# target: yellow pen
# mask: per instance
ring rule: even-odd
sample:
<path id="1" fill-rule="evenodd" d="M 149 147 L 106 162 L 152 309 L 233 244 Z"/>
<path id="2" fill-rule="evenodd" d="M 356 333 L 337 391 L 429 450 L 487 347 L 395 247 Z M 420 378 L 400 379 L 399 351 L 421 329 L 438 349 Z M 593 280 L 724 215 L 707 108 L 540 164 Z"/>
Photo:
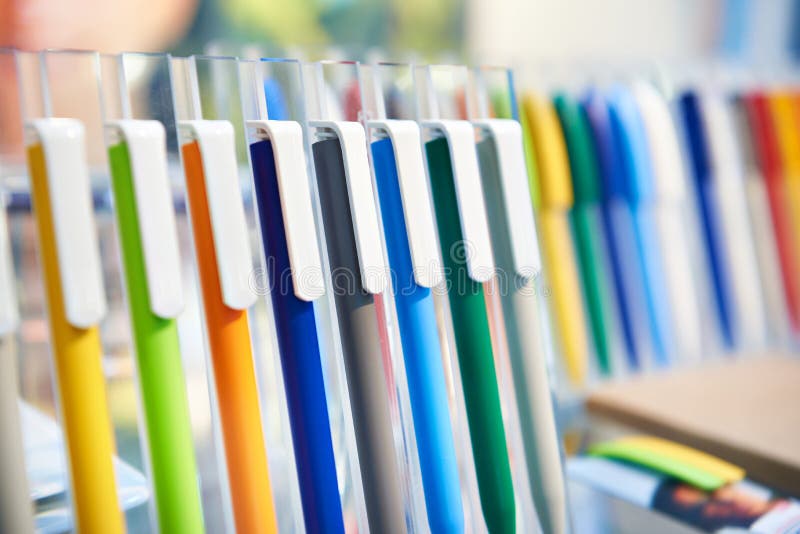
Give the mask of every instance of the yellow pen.
<path id="1" fill-rule="evenodd" d="M 581 386 L 586 382 L 588 355 L 588 345 L 586 323 L 568 214 L 574 202 L 567 152 L 563 135 L 556 111 L 550 101 L 534 93 L 527 93 L 522 100 L 522 113 L 530 130 L 529 142 L 533 145 L 538 180 L 530 186 L 538 191 L 538 203 L 533 204 L 537 211 L 545 272 L 550 285 L 549 300 L 554 317 L 558 340 L 565 362 L 567 373 L 572 385 Z M 537 193 L 532 193 L 533 200 L 537 200 Z"/>
<path id="2" fill-rule="evenodd" d="M 112 458 L 114 446 L 102 366 L 102 352 L 98 325 L 106 311 L 96 231 L 93 216 L 83 123 L 75 119 L 47 118 L 26 122 L 27 159 L 30 175 L 33 206 L 38 228 L 40 257 L 46 295 L 60 419 L 65 437 L 75 530 L 82 533 L 116 534 L 126 531 L 118 503 Z"/>

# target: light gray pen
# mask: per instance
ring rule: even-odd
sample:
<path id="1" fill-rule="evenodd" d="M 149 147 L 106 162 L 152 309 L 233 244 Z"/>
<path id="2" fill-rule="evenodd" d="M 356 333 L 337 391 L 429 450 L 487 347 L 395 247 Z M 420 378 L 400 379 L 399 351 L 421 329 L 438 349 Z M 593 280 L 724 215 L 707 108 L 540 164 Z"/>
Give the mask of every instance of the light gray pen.
<path id="1" fill-rule="evenodd" d="M 26 534 L 34 532 L 33 510 L 27 478 L 18 400 L 18 373 L 16 345 L 14 335 L 19 320 L 14 288 L 14 277 L 4 199 L 0 195 L 0 474 L 0 533 Z"/>
<path id="2" fill-rule="evenodd" d="M 498 270 L 501 303 L 528 473 L 528 481 L 542 528 L 546 534 L 563 534 L 570 531 L 563 467 L 547 368 L 540 313 L 535 284 L 541 267 L 525 166 L 521 127 L 517 121 L 509 119 L 489 119 L 484 121 L 473 121 L 485 136 L 477 145 L 480 168 L 493 252 Z"/>

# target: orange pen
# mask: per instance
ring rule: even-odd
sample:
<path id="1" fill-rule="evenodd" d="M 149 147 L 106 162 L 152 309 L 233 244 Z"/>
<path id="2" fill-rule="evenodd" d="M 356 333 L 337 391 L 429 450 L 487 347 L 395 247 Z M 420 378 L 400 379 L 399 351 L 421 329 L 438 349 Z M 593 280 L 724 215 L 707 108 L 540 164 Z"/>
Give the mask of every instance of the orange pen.
<path id="1" fill-rule="evenodd" d="M 266 449 L 263 435 L 247 308 L 255 301 L 255 293 L 248 284 L 251 271 L 248 239 L 236 164 L 232 125 L 226 121 L 185 121 L 180 124 L 191 137 L 182 147 L 188 204 L 190 213 L 205 317 L 206 331 L 217 397 L 235 526 L 238 533 L 277 533 L 277 523 L 269 478 Z"/>

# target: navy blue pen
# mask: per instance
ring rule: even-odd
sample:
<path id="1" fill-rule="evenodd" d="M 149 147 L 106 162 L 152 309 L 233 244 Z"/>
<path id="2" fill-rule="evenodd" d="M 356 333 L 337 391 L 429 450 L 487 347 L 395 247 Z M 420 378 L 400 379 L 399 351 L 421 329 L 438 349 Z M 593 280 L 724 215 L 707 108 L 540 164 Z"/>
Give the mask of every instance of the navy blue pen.
<path id="1" fill-rule="evenodd" d="M 307 532 L 344 533 L 344 527 L 323 376 L 322 364 L 313 303 L 299 298 L 293 291 L 295 273 L 291 270 L 285 223 L 273 145 L 270 140 L 261 140 L 250 145 L 256 197 L 265 254 L 267 271 L 289 411 L 305 525 Z M 303 275 L 314 276 L 322 273 L 298 273 Z"/>
<path id="2" fill-rule="evenodd" d="M 443 362 L 431 289 L 418 283 L 412 258 L 397 166 L 392 139 L 384 138 L 371 143 L 375 175 L 390 267 L 393 273 L 394 297 L 403 352 L 429 525 L 432 532 L 459 533 L 465 530 L 456 455 L 449 413 Z M 419 151 L 419 171 L 424 179 L 424 170 L 418 133 L 415 149 Z M 431 236 L 434 231 L 431 218 Z M 417 128 L 416 124 L 402 121 Z M 433 265 L 422 267 L 432 269 Z"/>
<path id="3" fill-rule="evenodd" d="M 624 246 L 621 242 L 622 238 L 613 221 L 612 204 L 624 194 L 620 181 L 621 167 L 620 159 L 611 129 L 609 114 L 604 97 L 597 91 L 592 91 L 584 101 L 584 108 L 590 123 L 600 168 L 602 203 L 602 222 L 607 241 L 612 273 L 615 298 L 619 313 L 628 363 L 634 370 L 639 368 L 639 355 L 633 319 L 633 301 L 636 297 L 631 283 L 627 280 L 625 265 L 626 259 L 623 253 Z"/>
<path id="4" fill-rule="evenodd" d="M 704 131 L 698 95 L 693 92 L 687 92 L 679 98 L 679 107 L 685 128 L 693 178 L 695 184 L 700 211 L 703 237 L 708 261 L 711 267 L 714 298 L 724 342 L 727 348 L 732 348 L 734 344 L 732 321 L 732 300 L 730 284 L 730 274 L 724 260 L 724 252 L 717 205 L 714 196 L 708 141 Z"/>
<path id="5" fill-rule="evenodd" d="M 632 93 L 624 86 L 618 86 L 610 92 L 608 101 L 611 125 L 621 157 L 626 197 L 632 210 L 639 261 L 645 280 L 645 292 L 656 361 L 661 365 L 667 365 L 674 354 L 674 344 L 668 299 L 665 293 L 667 287 L 655 220 L 655 187 L 644 125 Z"/>

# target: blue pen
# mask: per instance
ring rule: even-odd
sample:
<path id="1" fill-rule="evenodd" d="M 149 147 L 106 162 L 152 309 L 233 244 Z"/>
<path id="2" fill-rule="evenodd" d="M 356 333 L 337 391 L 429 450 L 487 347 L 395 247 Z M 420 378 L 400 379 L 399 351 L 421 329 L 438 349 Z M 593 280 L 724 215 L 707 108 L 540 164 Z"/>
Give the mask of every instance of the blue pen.
<path id="1" fill-rule="evenodd" d="M 376 182 L 390 266 L 393 272 L 394 297 L 405 364 L 428 518 L 432 532 L 460 533 L 464 530 L 462 501 L 453 436 L 448 409 L 448 403 L 442 357 L 431 289 L 418 285 L 414 271 L 393 144 L 389 137 L 371 143 Z"/>
<path id="2" fill-rule="evenodd" d="M 668 365 L 674 352 L 669 305 L 669 301 L 665 292 L 666 285 L 663 261 L 658 240 L 654 210 L 655 190 L 652 167 L 649 157 L 646 134 L 641 116 L 632 93 L 626 87 L 618 86 L 610 91 L 608 102 L 611 125 L 621 157 L 626 197 L 632 210 L 639 261 L 645 280 L 645 291 L 656 360 L 660 365 Z"/>
<path id="3" fill-rule="evenodd" d="M 323 377 L 322 365 L 313 304 L 297 297 L 292 291 L 293 283 L 274 152 L 271 140 L 254 142 L 250 147 L 257 202 L 266 260 L 268 281 L 271 295 L 288 404 L 306 531 L 311 532 L 344 533 L 344 526 Z"/>
<path id="4" fill-rule="evenodd" d="M 724 252 L 717 206 L 714 196 L 708 142 L 704 132 L 698 97 L 694 92 L 686 92 L 679 100 L 680 111 L 685 128 L 692 173 L 696 187 L 701 217 L 703 238 L 712 274 L 715 305 L 718 313 L 723 340 L 727 348 L 732 348 L 734 344 L 732 322 L 730 278 L 724 259 Z"/>
<path id="5" fill-rule="evenodd" d="M 601 212 L 603 228 L 606 235 L 613 278 L 615 298 L 619 312 L 628 363 L 634 369 L 638 369 L 640 358 L 633 319 L 636 295 L 635 269 L 630 269 L 624 251 L 633 247 L 626 247 L 623 241 L 625 235 L 624 228 L 618 228 L 615 223 L 614 204 L 619 202 L 623 195 L 623 189 L 620 182 L 620 159 L 611 129 L 609 114 L 604 97 L 597 91 L 591 91 L 583 103 L 590 123 L 600 166 L 601 188 L 603 199 Z"/>

